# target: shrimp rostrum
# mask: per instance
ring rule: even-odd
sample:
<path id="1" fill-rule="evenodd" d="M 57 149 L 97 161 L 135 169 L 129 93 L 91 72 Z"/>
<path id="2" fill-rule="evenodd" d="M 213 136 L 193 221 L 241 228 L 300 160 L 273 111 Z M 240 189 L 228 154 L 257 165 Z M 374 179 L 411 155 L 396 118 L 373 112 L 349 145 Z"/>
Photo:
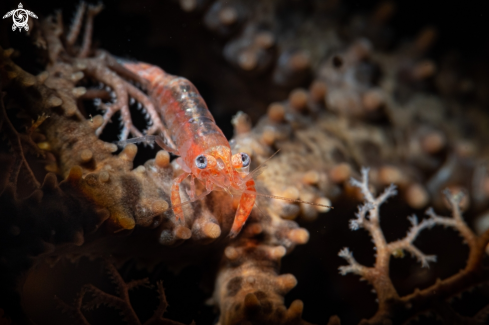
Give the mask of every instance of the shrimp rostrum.
<path id="1" fill-rule="evenodd" d="M 178 223 L 184 223 L 184 217 L 180 192 L 180 185 L 183 180 L 190 176 L 189 203 L 203 198 L 211 192 L 219 189 L 231 193 L 239 193 L 241 196 L 230 233 L 230 237 L 235 237 L 240 232 L 252 210 L 257 195 L 263 195 L 256 192 L 253 173 L 249 173 L 250 157 L 245 153 L 237 153 L 233 155 L 228 141 L 216 123 L 206 104 L 196 88 L 189 80 L 168 74 L 159 68 L 145 63 L 124 62 L 124 67 L 137 74 L 148 82 L 148 92 L 155 102 L 157 109 L 163 117 L 167 129 L 165 134 L 171 134 L 171 139 L 166 139 L 162 136 L 152 135 L 121 141 L 117 144 L 123 145 L 128 143 L 149 142 L 153 141 L 166 150 L 178 156 L 177 163 L 181 166 L 183 173 L 173 180 L 171 191 L 171 204 Z M 196 194 L 195 178 L 204 184 L 205 189 L 200 195 Z M 270 197 L 285 199 L 280 197 L 264 195 Z"/>

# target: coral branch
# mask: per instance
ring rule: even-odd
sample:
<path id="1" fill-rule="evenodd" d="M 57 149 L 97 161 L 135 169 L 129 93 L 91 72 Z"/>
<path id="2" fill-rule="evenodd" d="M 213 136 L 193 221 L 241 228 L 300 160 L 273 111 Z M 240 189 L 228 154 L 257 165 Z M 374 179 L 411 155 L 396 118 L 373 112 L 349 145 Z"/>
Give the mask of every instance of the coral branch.
<path id="1" fill-rule="evenodd" d="M 97 308 L 101 305 L 106 305 L 113 308 L 119 309 L 125 320 L 128 324 L 137 325 L 142 325 L 131 304 L 129 296 L 129 290 L 141 286 L 150 287 L 148 279 L 134 280 L 126 284 L 112 263 L 105 261 L 105 266 L 112 281 L 117 287 L 118 296 L 111 295 L 90 284 L 85 285 L 77 297 L 73 306 L 67 304 L 58 298 L 57 301 L 64 310 L 69 312 L 81 323 L 85 325 L 89 323 L 83 314 L 82 309 L 92 309 Z M 162 282 L 157 282 L 157 289 L 160 302 L 152 317 L 144 323 L 145 325 L 156 324 L 181 325 L 180 323 L 163 318 L 165 312 L 168 305 L 162 284 Z M 84 304 L 83 299 L 86 293 L 90 293 L 93 297 L 90 301 Z"/>
<path id="2" fill-rule="evenodd" d="M 7 115 L 4 103 L 4 93 L 0 93 L 0 108 L 1 112 L 0 121 L 0 132 L 3 126 L 3 131 L 7 136 L 14 152 L 14 160 L 13 167 L 9 174 L 8 180 L 11 185 L 15 187 L 17 186 L 19 172 L 21 168 L 24 168 L 27 172 L 28 181 L 37 188 L 39 188 L 40 184 L 37 180 L 25 157 L 22 142 L 25 142 L 35 150 L 39 150 L 37 146 L 33 142 L 29 135 L 23 135 L 19 134 L 12 124 Z"/>
<path id="3" fill-rule="evenodd" d="M 348 248 L 344 248 L 339 252 L 338 256 L 339 256 L 345 259 L 349 264 L 348 266 L 340 266 L 339 268 L 341 275 L 345 275 L 349 273 L 354 273 L 363 276 L 367 274 L 368 270 L 367 268 L 359 264 L 354 258 L 352 253 Z"/>
<path id="4" fill-rule="evenodd" d="M 76 13 L 71 24 L 69 32 L 66 38 L 67 44 L 69 46 L 73 46 L 75 43 L 79 35 L 82 26 L 83 16 L 85 11 L 86 5 L 86 4 L 83 0 L 79 5 L 77 9 Z"/>
<path id="5" fill-rule="evenodd" d="M 362 227 L 366 229 L 373 238 L 377 253 L 376 261 L 373 267 L 366 267 L 356 262 L 348 248 L 343 249 L 337 254 L 348 262 L 349 266 L 339 266 L 340 274 L 354 273 L 363 277 L 375 288 L 379 302 L 379 308 L 374 317 L 367 321 L 363 321 L 362 324 L 383 324 L 386 319 L 400 318 L 398 304 L 411 306 L 402 312 L 402 317 L 406 319 L 426 310 L 431 309 L 446 316 L 447 309 L 438 309 L 429 303 L 435 299 L 446 299 L 457 293 L 465 286 L 460 283 L 469 282 L 475 284 L 488 279 L 489 273 L 482 270 L 481 257 L 488 240 L 487 231 L 482 237 L 477 237 L 462 219 L 460 207 L 463 196 L 462 192 L 452 194 L 448 189 L 444 193 L 450 205 L 452 212 L 452 218 L 437 216 L 432 208 L 426 211 L 428 218 L 419 223 L 415 215 L 407 218 L 412 225 L 404 238 L 386 244 L 379 222 L 379 207 L 389 197 L 395 194 L 394 186 L 389 187 L 376 199 L 368 186 L 368 169 L 363 168 L 362 173 L 362 182 L 352 179 L 351 184 L 360 188 L 367 202 L 358 208 L 357 219 L 350 220 L 350 229 L 356 230 Z M 429 262 L 436 262 L 436 255 L 426 255 L 417 248 L 413 243 L 422 230 L 431 228 L 436 225 L 454 228 L 465 240 L 470 250 L 467 266 L 465 270 L 422 291 L 416 290 L 413 294 L 403 297 L 399 297 L 389 277 L 389 261 L 391 256 L 403 256 L 403 250 L 409 251 L 420 262 L 422 267 L 429 267 Z"/>

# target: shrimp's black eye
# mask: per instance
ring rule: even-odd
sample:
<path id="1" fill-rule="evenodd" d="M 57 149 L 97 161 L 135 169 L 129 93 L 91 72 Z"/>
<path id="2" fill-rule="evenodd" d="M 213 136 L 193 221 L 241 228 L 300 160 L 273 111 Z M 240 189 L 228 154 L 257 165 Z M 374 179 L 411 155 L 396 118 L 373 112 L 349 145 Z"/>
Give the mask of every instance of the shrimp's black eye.
<path id="1" fill-rule="evenodd" d="M 207 167 L 207 159 L 204 155 L 200 155 L 196 157 L 195 162 L 196 166 L 200 169 L 203 169 Z"/>
<path id="2" fill-rule="evenodd" d="M 248 154 L 244 153 L 241 153 L 242 162 L 242 166 L 245 167 L 249 166 L 250 162 L 250 158 Z"/>

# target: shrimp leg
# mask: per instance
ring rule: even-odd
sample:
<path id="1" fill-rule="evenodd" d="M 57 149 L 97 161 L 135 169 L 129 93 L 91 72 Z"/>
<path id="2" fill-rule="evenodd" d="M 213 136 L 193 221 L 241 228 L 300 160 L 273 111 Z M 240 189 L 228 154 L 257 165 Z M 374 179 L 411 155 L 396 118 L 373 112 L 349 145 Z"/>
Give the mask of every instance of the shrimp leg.
<path id="1" fill-rule="evenodd" d="M 194 178 L 192 174 L 191 186 L 191 190 L 186 192 L 189 196 L 189 201 L 183 202 L 182 204 L 179 193 L 179 189 L 180 183 L 190 174 L 183 174 L 178 177 L 174 182 L 172 186 L 171 193 L 172 208 L 176 217 L 178 221 L 183 221 L 183 213 L 182 206 L 191 202 L 197 201 L 203 198 L 213 191 L 214 189 L 213 183 L 209 180 L 207 181 L 206 186 L 206 190 L 198 196 L 195 196 L 195 187 Z M 174 199 L 174 193 L 176 193 L 176 197 Z"/>
<path id="2" fill-rule="evenodd" d="M 246 192 L 242 193 L 239 204 L 237 209 L 232 227 L 229 236 L 232 238 L 236 237 L 239 233 L 244 225 L 250 214 L 253 208 L 255 202 L 256 196 L 255 192 L 256 192 L 255 188 L 255 184 L 253 179 L 251 179 L 246 182 Z"/>
<path id="3" fill-rule="evenodd" d="M 178 222 L 183 223 L 184 221 L 182 206 L 180 195 L 180 185 L 182 181 L 190 175 L 189 173 L 183 173 L 174 180 L 171 189 L 171 198 L 172 208 Z"/>
<path id="4" fill-rule="evenodd" d="M 187 194 L 189 195 L 189 198 L 191 202 L 195 201 L 195 196 L 196 192 L 195 185 L 195 177 L 192 173 L 191 177 L 190 186 L 190 190 L 187 190 Z"/>

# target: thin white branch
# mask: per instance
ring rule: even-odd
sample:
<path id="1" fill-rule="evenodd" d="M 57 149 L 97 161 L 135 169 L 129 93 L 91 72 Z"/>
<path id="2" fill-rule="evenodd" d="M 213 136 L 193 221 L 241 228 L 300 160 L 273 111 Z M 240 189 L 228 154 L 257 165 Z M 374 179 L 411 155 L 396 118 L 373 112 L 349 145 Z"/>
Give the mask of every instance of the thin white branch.
<path id="1" fill-rule="evenodd" d="M 354 215 L 358 218 L 349 220 L 350 228 L 350 229 L 354 231 L 364 227 L 365 218 L 367 213 L 375 207 L 369 202 L 366 203 L 358 207 L 358 212 Z"/>
<path id="2" fill-rule="evenodd" d="M 368 178 L 369 168 L 363 167 L 361 171 L 362 177 L 362 179 L 363 180 L 359 181 L 353 178 L 350 179 L 350 184 L 353 186 L 360 188 L 361 191 L 364 196 L 366 201 L 369 202 L 374 203 L 375 201 L 374 197 L 373 196 L 368 187 Z"/>
<path id="3" fill-rule="evenodd" d="M 425 214 L 426 214 L 431 217 L 429 219 L 436 223 L 436 224 L 441 225 L 445 227 L 452 227 L 456 229 L 457 229 L 457 223 L 455 219 L 447 217 L 444 217 L 438 216 L 431 207 L 426 210 Z"/>
<path id="4" fill-rule="evenodd" d="M 412 215 L 414 216 L 408 217 L 408 218 L 412 225 L 410 229 L 408 231 L 406 236 L 403 240 L 403 241 L 407 241 L 410 245 L 414 241 L 420 232 L 426 228 L 430 228 L 434 226 L 436 222 L 433 218 L 425 219 L 420 223 L 419 224 L 416 215 Z"/>
<path id="5" fill-rule="evenodd" d="M 414 241 L 421 231 L 427 228 L 432 228 L 438 222 L 433 218 L 424 219 L 420 224 L 417 218 L 414 214 L 413 216 L 407 218 L 411 223 L 411 227 L 404 238 L 390 243 L 387 246 L 387 248 L 391 254 L 400 250 L 406 250 L 410 252 L 412 256 L 416 257 L 418 261 L 422 264 L 422 267 L 429 267 L 429 262 L 436 262 L 436 255 L 426 255 L 413 245 Z"/>
<path id="6" fill-rule="evenodd" d="M 462 191 L 460 191 L 454 194 L 447 189 L 446 188 L 443 192 L 447 199 L 450 205 L 452 212 L 452 217 L 442 217 L 437 215 L 431 207 L 425 213 L 430 216 L 430 218 L 435 220 L 437 224 L 442 225 L 446 227 L 451 227 L 455 229 L 463 237 L 465 241 L 471 248 L 476 246 L 477 244 L 476 236 L 473 231 L 469 228 L 463 219 L 460 207 L 461 202 L 465 195 Z"/>
<path id="7" fill-rule="evenodd" d="M 418 223 L 417 217 L 414 215 L 408 218 L 412 225 L 404 238 L 402 239 L 388 244 L 388 248 L 391 253 L 401 249 L 409 251 L 422 265 L 422 267 L 429 267 L 429 262 L 436 262 L 436 256 L 432 255 L 425 255 L 412 244 L 421 231 L 427 228 L 431 228 L 436 225 L 440 225 L 446 227 L 451 227 L 458 231 L 471 246 L 474 236 L 472 232 L 465 223 L 462 218 L 459 206 L 463 195 L 452 195 L 447 189 L 444 193 L 449 201 L 452 209 L 453 218 L 438 216 L 431 207 L 425 212 L 430 218 L 425 219 L 420 223 Z"/>
<path id="8" fill-rule="evenodd" d="M 368 185 L 368 176 L 369 168 L 362 168 L 362 178 L 361 182 L 351 177 L 350 183 L 351 185 L 359 188 L 364 196 L 365 200 L 366 201 L 372 204 L 376 207 L 380 206 L 381 204 L 385 202 L 388 198 L 397 194 L 396 185 L 392 184 L 387 188 L 384 191 L 381 195 L 376 198 L 374 198 L 373 194 L 370 190 Z"/>
<path id="9" fill-rule="evenodd" d="M 438 261 L 436 255 L 426 255 L 413 245 L 408 245 L 405 249 L 410 252 L 412 256 L 416 257 L 417 261 L 420 262 L 422 267 L 425 268 L 429 268 L 429 262 L 434 262 Z"/>
<path id="10" fill-rule="evenodd" d="M 366 267 L 363 266 L 357 262 L 356 261 L 353 256 L 352 252 L 350 252 L 349 248 L 345 247 L 338 253 L 338 257 L 339 256 L 343 258 L 350 264 L 348 265 L 339 267 L 340 274 L 345 275 L 349 273 L 353 273 L 361 275 L 364 275 L 366 271 Z"/>
<path id="11" fill-rule="evenodd" d="M 386 188 L 382 194 L 375 200 L 375 204 L 378 206 L 379 206 L 383 203 L 390 197 L 397 195 L 396 185 L 392 184 L 390 186 Z"/>

